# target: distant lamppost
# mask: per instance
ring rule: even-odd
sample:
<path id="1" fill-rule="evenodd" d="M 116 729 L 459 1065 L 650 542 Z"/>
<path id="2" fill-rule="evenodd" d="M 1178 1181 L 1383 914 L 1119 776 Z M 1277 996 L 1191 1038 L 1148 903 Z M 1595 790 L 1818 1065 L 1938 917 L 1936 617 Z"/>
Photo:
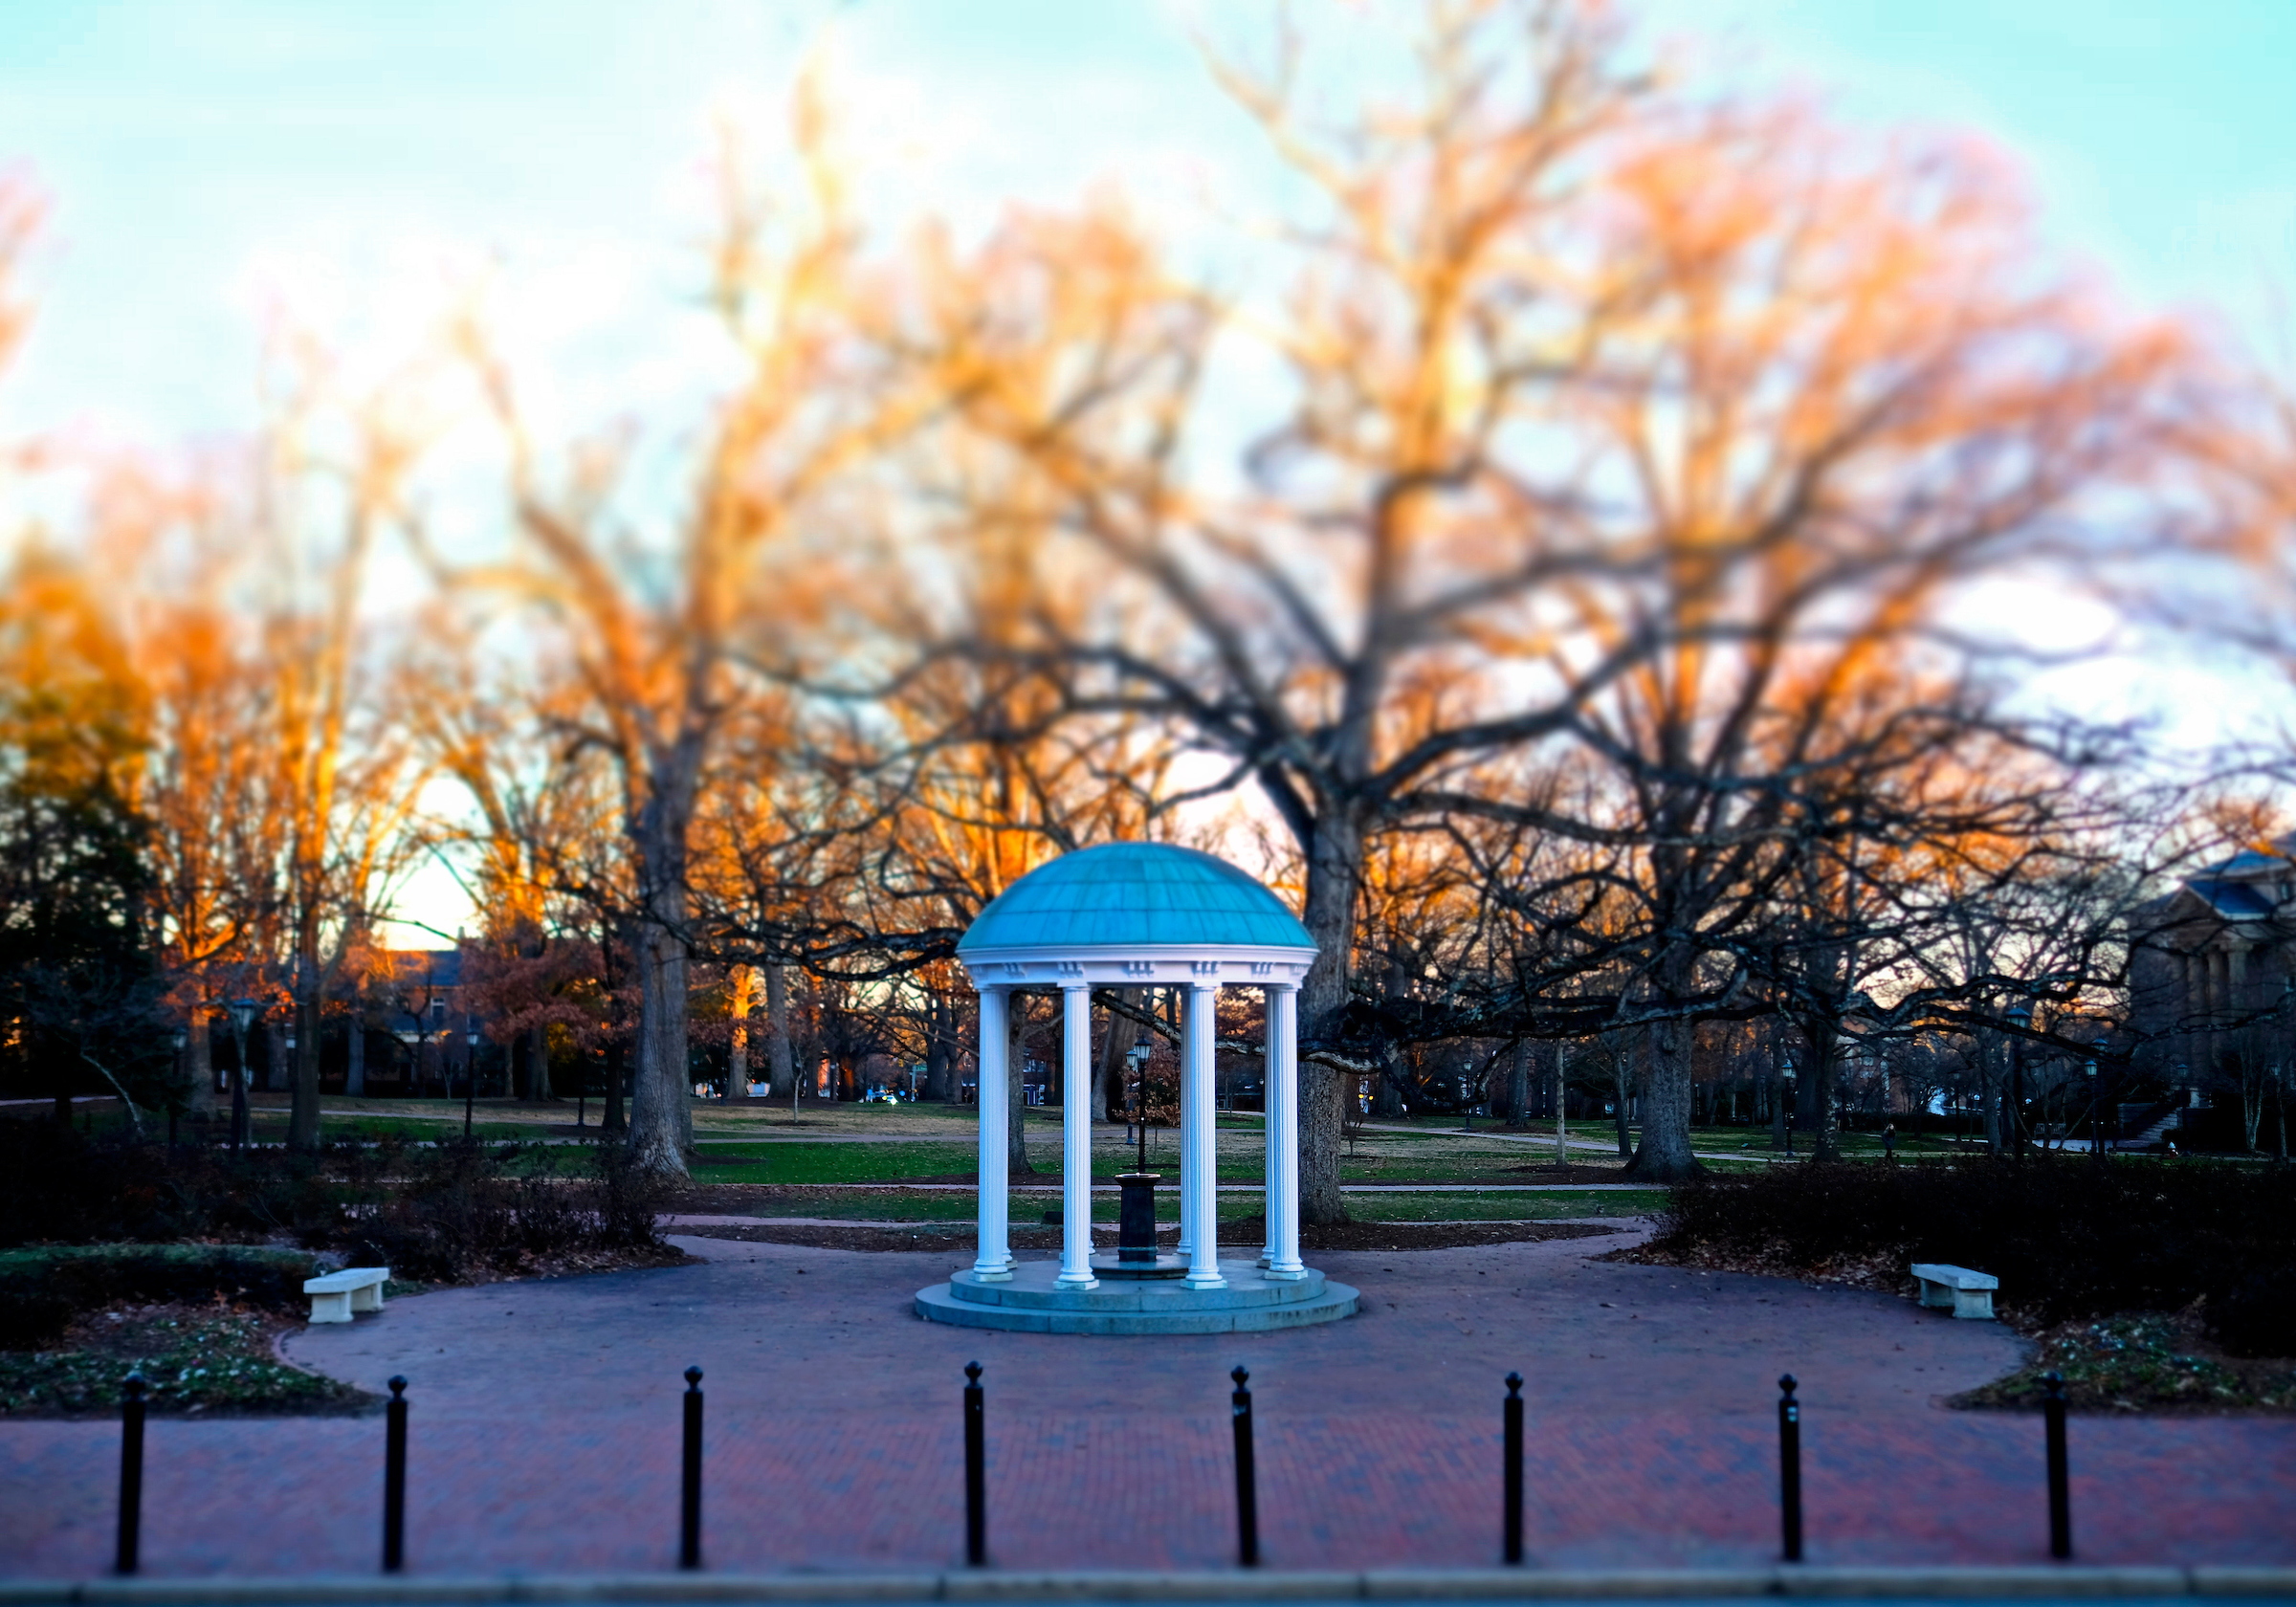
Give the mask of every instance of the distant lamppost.
<path id="1" fill-rule="evenodd" d="M 2096 1053 L 2103 1046 L 2104 1040 L 2100 1039 L 2084 1066 L 2090 1096 L 2090 1141 L 2092 1156 L 2101 1161 L 2105 1155 L 2100 1098 L 2101 1089 Z"/>
<path id="2" fill-rule="evenodd" d="M 232 1085 L 232 1133 L 231 1147 L 235 1154 L 250 1140 L 250 1113 L 247 1093 L 248 1086 L 247 1033 L 261 1006 L 259 1001 L 252 998 L 240 998 L 231 1001 L 228 1008 L 233 1025 L 237 1054 L 237 1068 Z"/>
<path id="3" fill-rule="evenodd" d="M 2023 1113 L 2023 1032 L 2030 1024 L 2033 1008 L 2030 1001 L 2020 1001 L 2010 1005 L 2005 1017 L 2013 1029 L 2010 1044 L 2009 1116 L 2013 1157 L 2020 1162 L 2025 1158 L 2026 1145 Z"/>
<path id="4" fill-rule="evenodd" d="M 1796 1071 L 1790 1056 L 1784 1061 L 1782 1070 L 1784 1085 L 1786 1156 L 1795 1156 L 1794 1134 L 1798 1112 L 1796 1101 Z"/>
<path id="5" fill-rule="evenodd" d="M 167 1108 L 168 1123 L 168 1146 L 171 1152 L 176 1148 L 178 1120 L 182 1103 L 181 1098 L 171 1091 Z M 178 1088 L 184 1070 L 183 1058 L 188 1043 L 188 1031 L 182 1026 L 174 1031 L 172 1038 L 177 1063 Z"/>
<path id="6" fill-rule="evenodd" d="M 1137 1172 L 1146 1173 L 1145 1135 L 1145 1069 L 1152 1052 L 1150 1039 L 1143 1033 L 1136 1038 L 1136 1042 L 1127 1052 L 1127 1059 L 1131 1065 L 1136 1081 L 1134 1133 L 1128 1133 L 1128 1139 L 1137 1136 L 1138 1147 Z"/>
<path id="7" fill-rule="evenodd" d="M 473 1136 L 473 1108 L 475 1096 L 475 1061 L 480 1036 L 474 1020 L 466 1019 L 467 1048 L 465 1084 L 466 1089 L 465 1136 L 467 1140 Z"/>

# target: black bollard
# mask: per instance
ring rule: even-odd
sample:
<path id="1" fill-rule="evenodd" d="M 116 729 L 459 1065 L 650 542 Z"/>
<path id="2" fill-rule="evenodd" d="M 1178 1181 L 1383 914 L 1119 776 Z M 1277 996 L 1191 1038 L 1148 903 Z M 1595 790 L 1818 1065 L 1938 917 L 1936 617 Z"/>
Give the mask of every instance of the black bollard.
<path id="1" fill-rule="evenodd" d="M 408 1380 L 395 1375 L 387 1382 L 392 1396 L 386 1408 L 386 1437 L 384 1515 L 383 1566 L 385 1573 L 396 1573 L 403 1569 L 404 1548 L 408 1403 L 402 1396 Z"/>
<path id="2" fill-rule="evenodd" d="M 963 1393 L 967 1565 L 978 1567 L 985 1566 L 984 1395 L 979 1382 L 982 1370 L 978 1361 L 971 1361 L 964 1370 L 967 1380 Z"/>
<path id="3" fill-rule="evenodd" d="M 700 1568 L 700 1548 L 703 1397 L 698 1385 L 704 1374 L 697 1366 L 691 1366 L 683 1373 L 688 1386 L 683 1398 L 683 1474 L 682 1478 L 679 1567 L 685 1571 Z"/>
<path id="4" fill-rule="evenodd" d="M 1504 1455 L 1504 1561 L 1510 1565 L 1523 1561 L 1523 1516 L 1524 1495 L 1523 1467 L 1523 1403 L 1519 1392 L 1523 1380 L 1519 1374 L 1511 1372 L 1505 1378 L 1508 1394 L 1503 1403 Z"/>
<path id="5" fill-rule="evenodd" d="M 130 1372 L 123 1380 L 122 1427 L 116 1561 L 116 1572 L 123 1575 L 136 1574 L 139 1564 L 141 1496 L 142 1492 L 146 1383 L 139 1372 Z"/>
<path id="6" fill-rule="evenodd" d="M 2043 1407 L 2045 1432 L 2051 1557 L 2060 1560 L 2069 1559 L 2072 1553 L 2065 1431 L 2065 1404 L 2061 1375 L 2053 1371 L 2043 1375 L 2045 1389 Z"/>
<path id="7" fill-rule="evenodd" d="M 1236 1386 L 1231 1395 L 1231 1413 L 1234 1438 L 1241 1566 L 1250 1569 L 1259 1565 L 1251 1398 L 1247 1386 L 1248 1371 L 1239 1364 L 1230 1375 Z"/>
<path id="8" fill-rule="evenodd" d="M 1799 1407 L 1795 1396 L 1798 1381 L 1789 1373 L 1778 1379 L 1781 1396 L 1778 1405 L 1783 1554 L 1785 1562 L 1801 1562 L 1803 1551 L 1799 1438 Z"/>

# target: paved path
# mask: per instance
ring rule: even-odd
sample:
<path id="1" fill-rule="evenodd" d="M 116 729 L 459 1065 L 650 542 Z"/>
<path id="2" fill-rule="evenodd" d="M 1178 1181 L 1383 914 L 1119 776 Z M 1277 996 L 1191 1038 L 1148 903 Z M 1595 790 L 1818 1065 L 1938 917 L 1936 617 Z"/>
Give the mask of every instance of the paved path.
<path id="1" fill-rule="evenodd" d="M 380 1318 L 296 1333 L 291 1356 L 377 1391 L 394 1371 L 412 1379 L 408 1562 L 414 1572 L 667 1569 L 674 1549 L 680 1370 L 708 1370 L 708 1560 L 727 1570 L 934 1568 L 961 1549 L 959 1389 L 965 1359 L 987 1367 L 991 1550 L 1006 1567 L 1224 1567 L 1233 1547 L 1226 1369 L 1247 1363 L 1256 1391 L 1263 1544 L 1275 1568 L 1485 1564 L 1496 1554 L 1500 1376 L 1525 1372 L 1533 1442 L 1528 1543 L 1549 1566 L 1760 1564 L 1775 1552 L 1774 1377 L 1789 1368 L 1803 1378 L 1810 1558 L 1815 1562 L 2040 1562 L 2046 1548 L 2042 1434 L 2034 1417 L 1948 1413 L 1932 1398 L 1996 1376 L 2020 1354 L 2014 1336 L 1871 1293 L 1589 1261 L 1616 1239 L 1317 1258 L 1366 1297 L 1360 1317 L 1295 1333 L 1116 1340 L 979 1332 L 920 1324 L 909 1297 L 958 1261 L 950 1252 L 883 1255 L 681 1238 L 708 1266 L 439 1292 L 394 1303 Z M 148 1574 L 367 1572 L 376 1558 L 383 1424 L 369 1418 L 153 1421 L 144 1558 Z M 2077 1546 L 2093 1562 L 2296 1561 L 2296 1419 L 2076 1419 L 2070 1432 Z M 0 1422 L 0 1573 L 95 1575 L 109 1563 L 118 1426 L 111 1422 Z"/>
<path id="2" fill-rule="evenodd" d="M 1663 1193 L 1663 1185 L 1613 1183 L 1494 1184 L 1470 1181 L 1401 1184 L 1342 1184 L 1340 1192 L 1348 1194 L 1535 1194 L 1602 1192 Z M 825 1191 L 840 1190 L 872 1194 L 899 1191 L 976 1194 L 977 1183 L 922 1182 L 889 1179 L 870 1182 L 808 1182 L 787 1186 Z M 1058 1178 L 1037 1183 L 1008 1183 L 1008 1193 L 1057 1196 L 1065 1191 Z M 1217 1192 L 1227 1194 L 1263 1194 L 1262 1181 L 1216 1183 Z M 1121 1192 L 1119 1183 L 1097 1180 L 1091 1185 L 1093 1193 L 1113 1196 Z"/>

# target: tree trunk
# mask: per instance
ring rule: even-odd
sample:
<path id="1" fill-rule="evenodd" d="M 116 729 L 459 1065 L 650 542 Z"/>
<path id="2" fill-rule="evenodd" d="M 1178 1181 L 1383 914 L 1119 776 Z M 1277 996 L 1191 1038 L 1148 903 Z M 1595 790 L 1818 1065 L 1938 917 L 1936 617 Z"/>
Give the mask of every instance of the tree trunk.
<path id="1" fill-rule="evenodd" d="M 1128 1051 L 1139 1029 L 1131 1019 L 1111 1008 L 1107 1015 L 1093 1093 L 1092 1120 L 1104 1123 L 1113 1119 L 1112 1112 L 1121 1111 L 1124 1105 L 1123 1086 Z M 1117 1001 L 1137 1007 L 1138 990 L 1126 988 L 1115 991 Z"/>
<path id="2" fill-rule="evenodd" d="M 297 1032 L 297 1046 L 290 1065 L 291 1107 L 288 1146 L 292 1150 L 311 1152 L 320 1148 L 320 1097 L 321 972 L 319 964 L 317 925 L 313 920 L 299 942 L 292 1005 Z"/>
<path id="3" fill-rule="evenodd" d="M 669 924 L 650 924 L 640 939 L 641 1002 L 638 1052 L 630 1113 L 631 1147 L 641 1170 L 663 1175 L 685 1175 L 683 1153 L 689 1139 L 691 1113 L 687 1079 L 686 1005 L 687 956 L 681 936 Z M 659 902 L 682 905 L 683 900 L 666 892 Z"/>
<path id="4" fill-rule="evenodd" d="M 625 1132 L 627 1126 L 624 1107 L 625 1049 L 619 1039 L 608 1043 L 606 1051 L 606 1084 L 601 1128 L 601 1133 L 617 1134 Z"/>
<path id="5" fill-rule="evenodd" d="M 216 1106 L 210 1016 L 203 999 L 194 1002 L 186 1025 L 186 1062 L 190 1083 L 186 1111 L 194 1120 L 205 1121 L 212 1118 Z"/>
<path id="6" fill-rule="evenodd" d="M 527 1098 L 536 1102 L 548 1102 L 554 1098 L 550 1064 L 547 1024 L 538 1024 L 531 1028 L 528 1035 L 528 1052 L 529 1071 Z"/>
<path id="7" fill-rule="evenodd" d="M 955 1100 L 955 1007 L 952 1002 L 937 990 L 927 993 L 928 1024 L 925 1098 L 938 1103 L 949 1103 Z"/>
<path id="8" fill-rule="evenodd" d="M 1025 1141 L 1025 1080 L 1028 1015 L 1027 997 L 1016 991 L 1010 995 L 1008 1068 L 1006 1079 L 1007 1131 L 1007 1175 L 1033 1175 Z"/>
<path id="9" fill-rule="evenodd" d="M 749 1099 L 749 1019 L 755 983 L 755 969 L 746 965 L 737 965 L 730 970 L 731 997 L 729 1001 L 729 1043 L 726 1097 L 729 1102 L 747 1103 Z"/>
<path id="10" fill-rule="evenodd" d="M 1340 1187 L 1344 1086 L 1351 1078 L 1310 1058 L 1314 1048 L 1336 1048 L 1347 998 L 1363 848 L 1360 826 L 1346 811 L 1328 800 L 1321 800 L 1306 849 L 1306 894 L 1303 922 L 1318 952 L 1303 981 L 1299 1002 L 1298 1158 L 1300 1220 L 1303 1225 L 1324 1225 L 1350 1221 Z"/>
<path id="11" fill-rule="evenodd" d="M 769 1094 L 776 1099 L 790 1097 L 794 1089 L 795 1070 L 788 1026 L 787 977 L 785 967 L 776 964 L 765 968 L 765 986 L 768 1043 L 767 1060 Z"/>
<path id="12" fill-rule="evenodd" d="M 1626 1051 L 1614 1049 L 1612 1061 L 1614 1076 L 1614 1110 L 1618 1154 L 1623 1160 L 1632 1161 L 1633 1154 L 1629 1132 L 1630 1073 Z"/>
<path id="13" fill-rule="evenodd" d="M 346 1094 L 350 1097 L 365 1097 L 365 1028 L 362 1012 L 354 1005 L 347 1020 L 346 1067 Z"/>
<path id="14" fill-rule="evenodd" d="M 1507 1086 L 1507 1125 L 1512 1129 L 1528 1126 L 1532 1098 L 1532 1045 L 1528 1039 L 1516 1042 Z"/>
<path id="15" fill-rule="evenodd" d="M 1564 1167 L 1568 1165 L 1567 1113 L 1567 1085 L 1564 1062 L 1564 1046 L 1558 1042 L 1555 1046 L 1554 1086 L 1556 1165 Z"/>
<path id="16" fill-rule="evenodd" d="M 1645 1070 L 1640 1147 L 1625 1170 L 1640 1181 L 1676 1182 L 1696 1175 L 1703 1169 L 1692 1153 L 1689 1125 L 1694 1035 L 1694 1024 L 1687 1019 L 1669 1018 L 1648 1024 L 1645 1034 L 1648 1061 Z M 1691 994 L 1695 980 L 1696 951 L 1679 943 L 1664 953 L 1652 976 L 1655 1001 L 1671 1003 Z"/>
<path id="17" fill-rule="evenodd" d="M 1821 1161 L 1839 1160 L 1841 1155 L 1840 1136 L 1835 1096 L 1839 1056 L 1839 1024 L 1822 1021 L 1810 1024 L 1804 1033 L 1810 1040 L 1809 1103 L 1813 1158 Z"/>

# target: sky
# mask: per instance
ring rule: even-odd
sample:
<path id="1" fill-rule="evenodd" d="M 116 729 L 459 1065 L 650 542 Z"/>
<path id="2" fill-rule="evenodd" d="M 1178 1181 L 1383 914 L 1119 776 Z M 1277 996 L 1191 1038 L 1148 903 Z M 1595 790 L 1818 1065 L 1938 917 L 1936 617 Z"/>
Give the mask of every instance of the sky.
<path id="1" fill-rule="evenodd" d="M 1012 196 L 1061 202 L 1105 181 L 1180 209 L 1231 179 L 1252 143 L 1199 65 L 1191 27 L 1237 34 L 1240 6 L 1197 11 L 1151 0 L 668 0 L 651 5 L 223 0 L 57 6 L 0 3 L 0 160 L 30 171 L 54 209 L 33 284 L 39 310 L 29 350 L 0 388 L 0 425 L 137 437 L 242 428 L 254 415 L 260 333 L 279 314 L 382 352 L 475 282 L 492 286 L 567 386 L 555 400 L 575 413 L 689 383 L 699 333 L 673 328 L 692 288 L 715 127 L 728 118 L 769 145 L 783 91 L 808 52 L 824 55 L 853 145 L 880 153 L 870 194 L 978 214 Z M 2286 0 L 1659 0 L 1644 11 L 1701 76 L 1791 82 L 1878 126 L 1912 121 L 1975 130 L 2023 166 L 2055 242 L 2102 267 L 2137 301 L 2210 305 L 2251 324 L 2269 286 L 2296 283 L 2296 4 Z"/>
<path id="2" fill-rule="evenodd" d="M 547 428 L 694 396 L 715 358 L 695 300 L 714 140 L 728 126 L 769 150 L 794 74 L 817 61 L 855 150 L 870 153 L 856 186 L 873 209 L 934 209 L 966 225 L 1017 199 L 1059 204 L 1113 183 L 1183 235 L 1208 201 L 1258 184 L 1250 132 L 1203 73 L 1191 31 L 1243 38 L 1244 6 L 1108 0 L 658 0 L 653 3 L 233 0 L 59 5 L 0 0 L 0 163 L 29 174 L 52 207 L 29 281 L 36 314 L 28 346 L 0 384 L 0 440 L 55 434 L 99 443 L 158 443 L 243 430 L 257 417 L 263 332 L 284 321 L 321 332 L 356 363 L 411 350 L 461 298 L 483 297 L 509 354 L 546 381 L 526 398 Z M 2021 169 L 2053 250 L 2094 266 L 2132 304 L 2192 308 L 2260 347 L 2296 337 L 2272 296 L 2296 292 L 2296 0 L 1650 0 L 1641 11 L 1685 70 L 1718 81 L 1789 85 L 1872 127 L 1918 124 L 1974 132 Z M 453 898 L 431 887 L 423 906 L 447 921 Z"/>

